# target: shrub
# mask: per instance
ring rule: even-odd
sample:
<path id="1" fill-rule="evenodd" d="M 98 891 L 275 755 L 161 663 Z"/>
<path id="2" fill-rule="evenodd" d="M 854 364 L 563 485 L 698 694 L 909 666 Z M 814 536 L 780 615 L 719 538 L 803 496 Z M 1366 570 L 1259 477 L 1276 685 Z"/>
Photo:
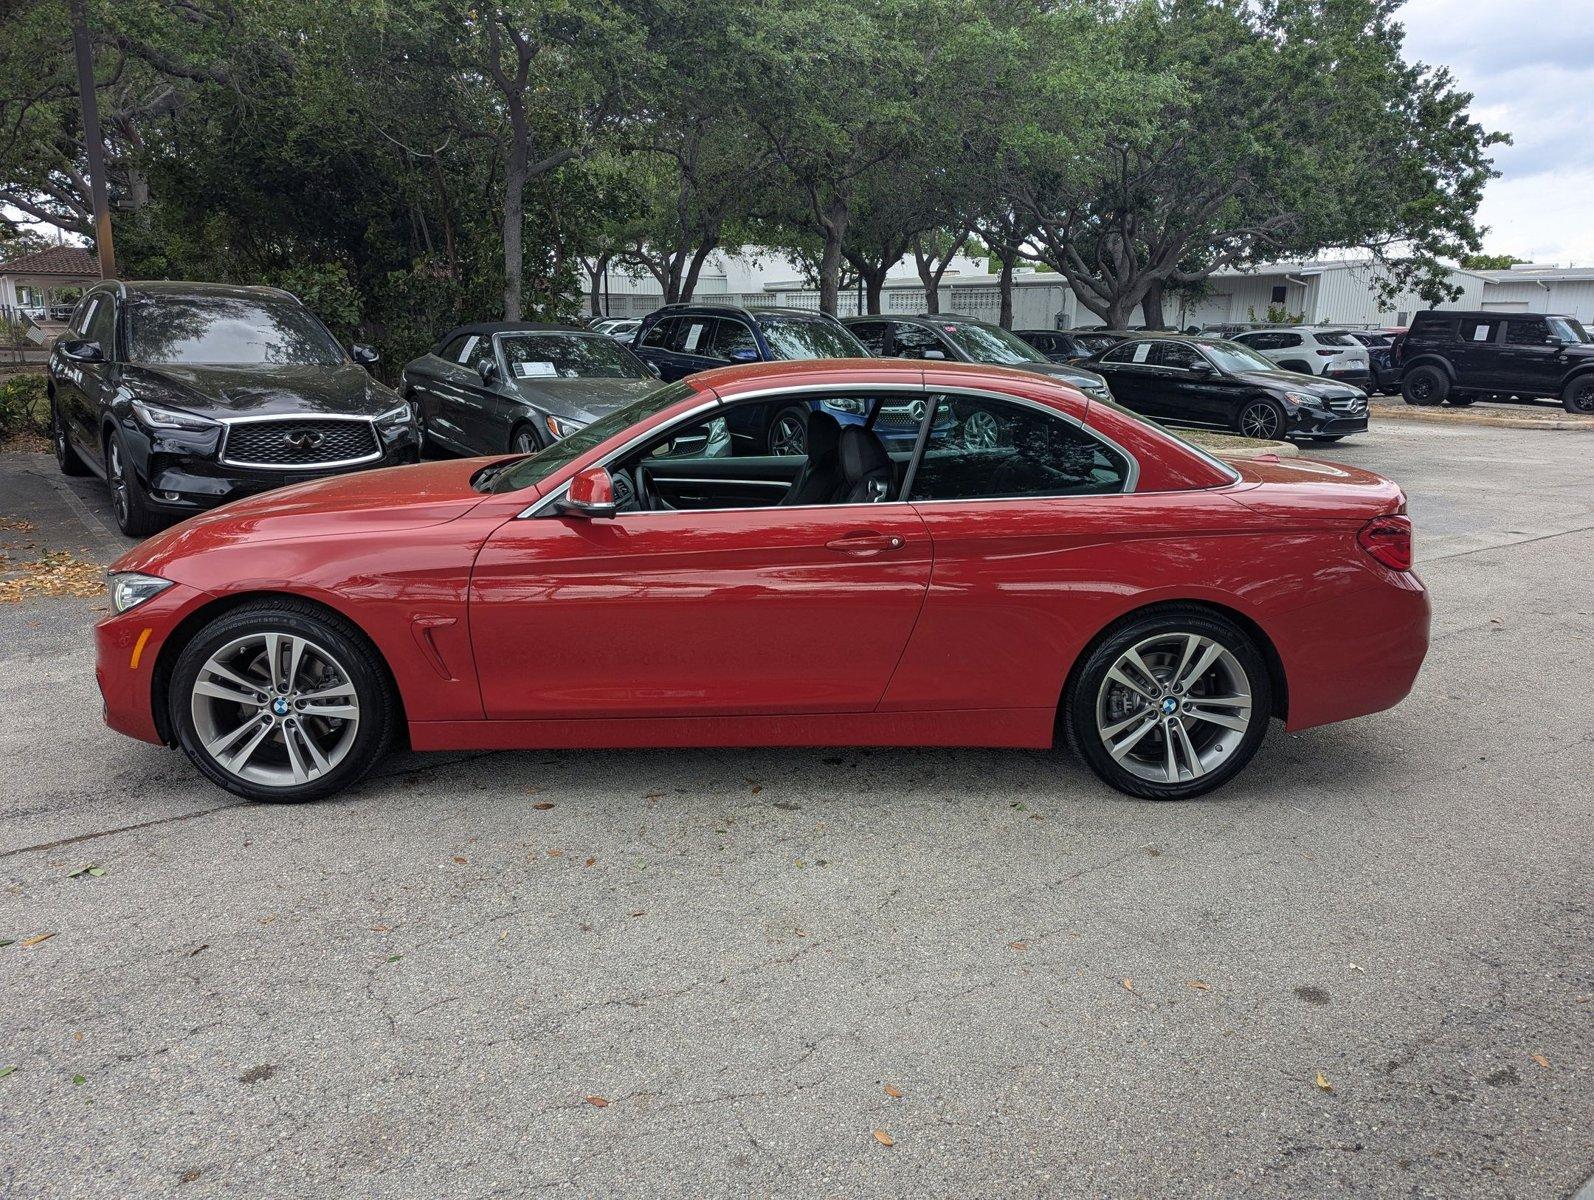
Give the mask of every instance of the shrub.
<path id="1" fill-rule="evenodd" d="M 23 434 L 46 434 L 50 431 L 45 376 L 31 373 L 0 377 L 0 440 Z"/>

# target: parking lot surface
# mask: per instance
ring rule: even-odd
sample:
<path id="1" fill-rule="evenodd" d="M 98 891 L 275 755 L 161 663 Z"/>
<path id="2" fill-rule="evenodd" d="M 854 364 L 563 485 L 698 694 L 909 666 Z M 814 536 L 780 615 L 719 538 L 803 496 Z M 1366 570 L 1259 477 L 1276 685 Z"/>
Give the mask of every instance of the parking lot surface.
<path id="1" fill-rule="evenodd" d="M 300 808 L 242 804 L 204 783 L 179 755 L 122 739 L 101 727 L 87 629 L 103 600 L 44 596 L 0 605 L 0 883 L 0 1118 L 0 1195 L 11 1196 L 796 1196 L 1569 1196 L 1594 1169 L 1589 863 L 1594 855 L 1594 435 L 1392 422 L 1323 453 L 1386 473 L 1407 486 L 1435 611 L 1433 650 L 1412 697 L 1392 712 L 1269 742 L 1236 784 L 1199 802 L 1157 805 L 1111 794 L 1061 752 L 745 750 L 402 756 L 346 797 Z M 14 561 L 35 541 L 104 563 L 119 547 L 97 482 L 60 480 L 43 456 L 0 455 L 0 514 L 36 528 L 0 531 Z"/>

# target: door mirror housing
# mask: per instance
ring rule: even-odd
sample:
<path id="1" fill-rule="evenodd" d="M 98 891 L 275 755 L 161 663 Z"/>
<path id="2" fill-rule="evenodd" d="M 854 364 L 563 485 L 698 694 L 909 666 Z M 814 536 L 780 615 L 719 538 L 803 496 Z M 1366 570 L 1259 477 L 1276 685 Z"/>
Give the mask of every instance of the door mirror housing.
<path id="1" fill-rule="evenodd" d="M 644 360 L 646 366 L 653 376 L 657 377 L 661 377 L 661 371 L 657 363 L 651 360 Z"/>
<path id="2" fill-rule="evenodd" d="M 98 363 L 104 361 L 103 350 L 99 342 L 88 339 L 71 339 L 58 344 L 61 354 L 71 361 L 85 363 Z"/>
<path id="3" fill-rule="evenodd" d="M 1201 361 L 1191 365 L 1189 368 L 1191 374 L 1199 376 L 1212 376 L 1215 372 L 1213 367 L 1209 362 Z"/>
<path id="4" fill-rule="evenodd" d="M 488 360 L 478 364 L 477 372 L 483 384 L 489 385 L 499 378 L 499 369 L 496 361 Z"/>
<path id="5" fill-rule="evenodd" d="M 370 367 L 379 363 L 381 359 L 379 352 L 371 345 L 360 343 L 353 343 L 350 348 L 350 357 L 356 363 L 365 367 Z"/>
<path id="6" fill-rule="evenodd" d="M 575 475 L 570 482 L 566 498 L 556 503 L 556 510 L 562 515 L 587 519 L 604 519 L 616 517 L 619 508 L 615 500 L 613 481 L 608 471 L 603 466 L 594 466 L 585 469 Z"/>
<path id="7" fill-rule="evenodd" d="M 730 361 L 737 363 L 751 363 L 759 360 L 758 352 L 751 348 L 742 347 L 730 351 L 728 357 Z"/>

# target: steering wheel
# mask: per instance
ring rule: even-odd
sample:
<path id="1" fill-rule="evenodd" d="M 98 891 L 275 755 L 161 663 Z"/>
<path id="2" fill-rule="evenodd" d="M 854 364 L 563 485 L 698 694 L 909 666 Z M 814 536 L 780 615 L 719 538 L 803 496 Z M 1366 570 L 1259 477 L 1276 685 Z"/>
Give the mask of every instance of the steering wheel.
<path id="1" fill-rule="evenodd" d="M 639 462 L 633 470 L 638 510 L 646 511 L 657 511 L 669 507 L 659 495 L 646 464 Z"/>

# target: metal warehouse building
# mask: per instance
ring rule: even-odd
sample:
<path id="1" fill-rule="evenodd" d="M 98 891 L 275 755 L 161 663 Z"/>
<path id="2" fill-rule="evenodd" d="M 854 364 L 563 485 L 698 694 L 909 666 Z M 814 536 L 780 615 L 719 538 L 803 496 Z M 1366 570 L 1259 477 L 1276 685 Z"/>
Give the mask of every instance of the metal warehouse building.
<path id="1" fill-rule="evenodd" d="M 1481 307 L 1487 310 L 1556 313 L 1575 317 L 1586 326 L 1594 324 L 1594 268 L 1586 267 L 1559 268 L 1523 264 L 1509 269 L 1480 272 L 1486 280 Z"/>

